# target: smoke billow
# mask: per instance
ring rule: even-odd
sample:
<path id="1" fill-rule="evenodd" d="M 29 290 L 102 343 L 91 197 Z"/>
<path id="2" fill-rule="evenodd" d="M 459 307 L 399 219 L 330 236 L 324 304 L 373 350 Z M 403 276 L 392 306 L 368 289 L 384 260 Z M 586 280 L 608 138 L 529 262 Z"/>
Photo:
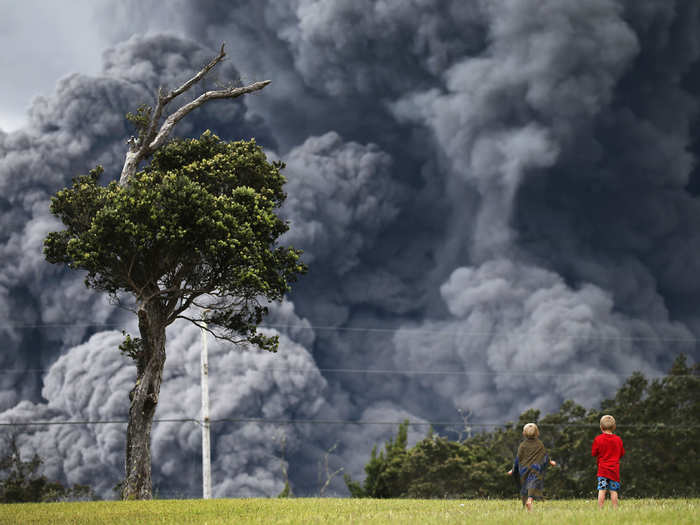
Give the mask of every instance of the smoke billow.
<path id="1" fill-rule="evenodd" d="M 341 276 L 358 264 L 358 255 L 385 225 L 393 220 L 398 213 L 401 190 L 399 183 L 391 179 L 391 157 L 372 144 L 365 146 L 355 143 L 344 143 L 336 132 L 328 132 L 322 136 L 309 138 L 300 146 L 290 151 L 286 157 L 288 183 L 286 187 L 288 194 L 285 210 L 291 227 L 283 242 L 304 247 L 306 263 L 321 264 L 332 266 Z"/>
<path id="2" fill-rule="evenodd" d="M 371 2 L 312 0 L 237 2 L 180 2 L 162 19 L 156 2 L 126 2 L 103 9 L 104 29 L 125 40 L 106 53 L 100 76 L 71 75 L 32 106 L 28 128 L 0 136 L 0 304 L 1 368 L 26 372 L 0 375 L 0 419 L 30 420 L 125 418 L 132 371 L 116 349 L 121 336 L 105 327 L 134 328 L 132 319 L 83 287 L 79 276 L 48 266 L 40 253 L 44 235 L 58 226 L 48 213 L 49 196 L 75 176 L 101 162 L 110 176 L 117 177 L 128 134 L 122 115 L 151 99 L 158 84 L 175 85 L 201 66 L 225 40 L 230 57 L 218 80 L 273 80 L 263 92 L 234 103 L 216 103 L 184 121 L 180 133 L 191 135 L 209 127 L 227 140 L 252 137 L 286 163 L 288 198 L 282 212 L 292 227 L 283 240 L 305 250 L 310 269 L 285 302 L 273 309 L 266 328 L 281 333 L 280 351 L 274 355 L 213 345 L 212 418 L 220 419 L 427 420 L 457 420 L 457 409 L 469 410 L 474 421 L 499 423 L 530 407 L 551 410 L 568 397 L 590 406 L 609 396 L 634 369 L 657 376 L 681 350 L 697 360 L 700 319 L 695 307 L 700 286 L 700 201 L 698 96 L 700 92 L 700 5 L 692 0 L 641 2 L 631 0 L 465 1 L 436 0 Z M 370 448 L 394 429 L 382 425 L 272 424 L 227 421 L 213 425 L 215 495 L 272 495 L 282 489 L 284 466 L 298 495 L 318 491 L 318 463 L 333 445 L 332 467 L 360 477 Z M 89 483 L 107 495 L 122 473 L 124 429 L 117 424 L 38 427 L 28 431 L 25 447 L 47 457 L 46 473 L 74 482 Z M 199 485 L 199 428 L 192 422 L 156 424 L 153 437 L 154 481 L 161 492 L 194 496 Z M 178 324 L 169 330 L 168 359 L 157 418 L 189 419 L 198 417 L 198 332 Z M 343 493 L 342 481 L 336 478 L 329 491 Z"/>
<path id="3" fill-rule="evenodd" d="M 280 339 L 279 354 L 250 349 L 239 349 L 210 340 L 210 415 L 213 421 L 213 465 L 214 495 L 274 496 L 284 488 L 280 469 L 289 459 L 282 454 L 280 437 L 285 437 L 286 454 L 295 454 L 303 445 L 303 434 L 282 431 L 280 427 L 244 419 L 287 419 L 290 413 L 303 420 L 313 417 L 320 409 L 326 384 L 306 349 L 279 331 Z M 37 421 L 54 423 L 68 420 L 85 424 L 32 426 L 26 432 L 21 447 L 27 455 L 36 452 L 46 459 L 43 471 L 52 478 L 90 485 L 102 496 L 108 496 L 123 476 L 126 419 L 128 412 L 127 392 L 133 387 L 135 369 L 116 349 L 124 337 L 118 331 L 96 333 L 84 343 L 74 347 L 57 359 L 44 378 L 43 403 L 24 401 L 1 414 L 3 421 L 22 422 Z M 199 376 L 200 332 L 195 326 L 182 324 L 169 329 L 168 363 L 164 374 L 157 419 L 174 420 L 156 423 L 152 432 L 155 490 L 162 495 L 196 497 L 201 483 L 201 427 L 192 420 L 201 418 Z M 293 305 L 286 304 L 274 317 L 288 325 L 303 325 L 293 314 Z M 106 425 L 94 422 L 115 421 Z"/>

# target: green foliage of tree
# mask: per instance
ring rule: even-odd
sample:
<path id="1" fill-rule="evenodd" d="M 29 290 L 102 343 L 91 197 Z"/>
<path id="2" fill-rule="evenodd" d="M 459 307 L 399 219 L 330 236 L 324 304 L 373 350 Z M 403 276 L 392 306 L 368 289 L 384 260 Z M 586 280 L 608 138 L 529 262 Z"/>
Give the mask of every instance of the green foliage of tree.
<path id="1" fill-rule="evenodd" d="M 87 486 L 77 484 L 67 488 L 59 482 L 49 481 L 45 476 L 37 473 L 43 461 L 36 453 L 29 461 L 22 460 L 17 441 L 17 435 L 12 435 L 6 441 L 5 451 L 0 458 L 0 503 L 44 502 L 95 499 L 95 493 Z"/>
<path id="2" fill-rule="evenodd" d="M 377 455 L 375 447 L 365 468 L 366 478 L 362 484 L 345 475 L 345 480 L 352 497 L 472 498 L 477 497 L 501 498 L 517 495 L 513 480 L 504 473 L 511 468 L 524 423 L 537 422 L 550 456 L 558 462 L 558 467 L 547 470 L 544 493 L 551 498 L 594 497 L 597 466 L 591 452 L 592 441 L 599 432 L 599 418 L 606 413 L 613 414 L 617 421 L 617 433 L 623 438 L 626 454 L 621 463 L 622 493 L 625 497 L 699 497 L 700 491 L 697 475 L 700 464 L 698 445 L 700 441 L 700 364 L 689 366 L 684 355 L 679 355 L 666 377 L 649 381 L 637 372 L 627 379 L 613 398 L 602 402 L 600 409 L 586 409 L 570 400 L 563 403 L 557 412 L 540 417 L 540 411 L 531 409 L 521 414 L 518 422 L 478 434 L 463 441 L 452 441 L 432 434 L 408 449 L 405 440 L 408 423 L 401 424 L 396 441 L 388 440 L 384 452 Z"/>
<path id="3" fill-rule="evenodd" d="M 174 141 L 155 154 L 151 164 L 125 187 L 112 182 L 103 187 L 98 183 L 102 167 L 75 179 L 72 187 L 59 191 L 52 200 L 51 210 L 66 226 L 65 230 L 50 233 L 44 244 L 48 262 L 67 264 L 70 268 L 87 270 L 86 285 L 108 293 L 121 302 L 123 291 L 132 294 L 141 304 L 157 300 L 167 325 L 179 318 L 189 319 L 185 313 L 193 304 L 212 309 L 206 324 L 223 329 L 225 334 L 234 337 L 243 335 L 264 349 L 276 349 L 276 338 L 257 334 L 255 329 L 268 309 L 260 304 L 260 298 L 279 300 L 304 267 L 298 260 L 300 252 L 291 248 L 270 248 L 288 227 L 275 213 L 285 198 L 281 163 L 268 163 L 262 150 L 254 141 L 227 143 L 207 132 L 200 139 Z M 138 341 L 125 345 L 131 354 L 138 352 Z M 196 303 L 202 295 L 212 302 Z"/>
<path id="4" fill-rule="evenodd" d="M 345 481 L 353 497 L 371 497 L 382 498 L 399 497 L 394 494 L 402 492 L 403 484 L 401 478 L 401 469 L 406 457 L 407 449 L 408 420 L 399 425 L 396 440 L 389 439 L 385 444 L 384 450 L 377 453 L 377 446 L 373 447 L 369 462 L 365 467 L 366 477 L 363 485 L 353 481 L 348 475 L 344 475 Z"/>
<path id="5" fill-rule="evenodd" d="M 127 434 L 127 463 L 124 498 L 151 498 L 150 457 L 150 429 L 158 400 L 165 356 L 165 328 L 178 319 L 185 319 L 233 343 L 248 342 L 268 351 L 276 351 L 279 339 L 256 331 L 267 311 L 267 302 L 280 300 L 305 267 L 299 259 L 301 251 L 278 245 L 278 239 L 289 227 L 276 213 L 286 197 L 283 188 L 282 162 L 270 162 L 255 141 L 226 142 L 207 131 L 199 139 L 173 140 L 156 151 L 147 167 L 129 178 L 127 184 L 100 184 L 101 166 L 73 180 L 72 186 L 59 191 L 51 200 L 51 211 L 63 222 L 65 230 L 50 233 L 44 241 L 47 261 L 86 271 L 86 286 L 108 293 L 113 301 L 138 313 L 140 338 L 127 335 L 119 349 L 137 362 L 137 381 L 129 396 L 131 401 Z"/>

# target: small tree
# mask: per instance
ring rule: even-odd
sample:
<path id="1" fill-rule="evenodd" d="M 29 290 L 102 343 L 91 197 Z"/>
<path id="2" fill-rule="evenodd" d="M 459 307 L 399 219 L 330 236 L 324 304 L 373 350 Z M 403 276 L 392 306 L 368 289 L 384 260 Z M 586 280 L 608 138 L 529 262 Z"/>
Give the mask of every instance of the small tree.
<path id="1" fill-rule="evenodd" d="M 343 477 L 352 497 L 364 497 L 379 498 L 398 497 L 405 492 L 405 487 L 407 480 L 401 477 L 401 468 L 407 457 L 408 420 L 399 425 L 396 438 L 386 440 L 384 450 L 377 453 L 377 445 L 372 448 L 370 461 L 365 465 L 366 478 L 362 484 L 353 480 L 347 473 Z"/>
<path id="2" fill-rule="evenodd" d="M 289 227 L 275 214 L 285 198 L 281 162 L 268 162 L 261 148 L 253 140 L 228 143 L 207 131 L 199 139 L 164 141 L 176 122 L 194 108 L 213 98 L 232 98 L 261 87 L 234 88 L 206 93 L 171 114 L 158 129 L 165 105 L 200 80 L 223 56 L 223 46 L 220 55 L 182 86 L 166 95 L 160 89 L 156 110 L 143 107 L 132 118 L 139 130 L 139 137 L 131 141 L 120 183 L 99 184 L 101 166 L 73 180 L 72 186 L 55 194 L 50 209 L 65 225 L 65 230 L 50 233 L 44 242 L 47 261 L 87 271 L 86 286 L 108 293 L 115 302 L 137 313 L 140 337 L 127 336 L 120 349 L 137 363 L 137 380 L 131 392 L 126 455 L 126 474 L 122 495 L 124 499 L 148 499 L 152 497 L 150 442 L 151 425 L 158 401 L 166 352 L 166 327 L 178 319 L 185 319 L 219 337 L 235 343 L 248 342 L 274 352 L 279 341 L 256 331 L 268 309 L 263 303 L 280 299 L 305 266 L 299 262 L 300 250 L 277 246 L 278 239 Z M 151 155 L 151 163 L 141 171 L 134 171 L 138 163 Z M 196 308 L 209 310 L 205 323 Z"/>
<path id="3" fill-rule="evenodd" d="M 28 462 L 22 459 L 17 440 L 17 434 L 12 434 L 5 439 L 5 448 L 0 458 L 0 499 L 0 503 L 46 502 L 63 500 L 86 499 L 95 499 L 95 495 L 89 487 L 82 485 L 74 485 L 68 488 L 58 482 L 50 481 L 43 475 L 38 474 L 39 468 L 43 462 L 42 458 L 36 454 Z"/>

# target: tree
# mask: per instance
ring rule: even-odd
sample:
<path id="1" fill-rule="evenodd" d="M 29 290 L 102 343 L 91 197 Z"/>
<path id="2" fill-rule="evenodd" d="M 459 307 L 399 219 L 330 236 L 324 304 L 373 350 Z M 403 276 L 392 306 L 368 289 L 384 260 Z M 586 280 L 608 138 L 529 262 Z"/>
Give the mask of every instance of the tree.
<path id="1" fill-rule="evenodd" d="M 48 261 L 87 271 L 86 286 L 108 293 L 114 302 L 137 313 L 140 338 L 127 335 L 120 349 L 136 362 L 137 380 L 129 395 L 130 403 L 123 499 L 148 499 L 152 498 L 150 440 L 151 427 L 158 400 L 166 354 L 166 327 L 178 319 L 186 319 L 217 337 L 236 343 L 247 342 L 275 352 L 279 340 L 256 331 L 268 309 L 263 303 L 281 299 L 305 267 L 299 260 L 301 251 L 277 245 L 279 237 L 289 228 L 275 213 L 284 201 L 282 162 L 270 162 L 255 141 L 226 142 L 207 131 L 198 139 L 165 141 L 176 122 L 196 107 L 213 98 L 231 98 L 262 88 L 266 83 L 205 93 L 173 113 L 158 127 L 166 105 L 198 81 L 224 57 L 223 46 L 219 55 L 184 85 L 166 95 L 160 89 L 155 110 L 142 106 L 130 119 L 136 123 L 140 137 L 132 140 L 119 183 L 98 184 L 103 171 L 100 166 L 74 179 L 71 187 L 58 191 L 51 201 L 51 211 L 66 225 L 64 230 L 50 233 L 45 240 L 45 255 Z M 150 156 L 150 165 L 136 172 L 139 163 Z"/>
<path id="2" fill-rule="evenodd" d="M 493 448 L 474 438 L 462 442 L 450 440 L 434 433 L 431 429 L 426 437 L 411 448 L 407 448 L 407 436 L 408 420 L 399 426 L 396 440 L 387 440 L 384 450 L 377 455 L 376 445 L 372 451 L 370 460 L 365 467 L 366 477 L 362 484 L 352 480 L 347 474 L 344 478 L 352 497 L 387 498 L 463 498 L 504 496 L 513 483 L 504 476 L 495 475 L 499 470 L 505 472 L 499 462 L 500 456 L 493 454 Z"/>
<path id="3" fill-rule="evenodd" d="M 29 461 L 23 461 L 17 442 L 16 433 L 6 437 L 5 451 L 0 458 L 0 470 L 3 474 L 0 480 L 0 503 L 46 502 L 64 500 L 76 500 L 95 499 L 95 495 L 89 487 L 81 485 L 74 485 L 68 488 L 57 482 L 50 481 L 44 476 L 37 473 L 43 461 L 36 453 Z"/>

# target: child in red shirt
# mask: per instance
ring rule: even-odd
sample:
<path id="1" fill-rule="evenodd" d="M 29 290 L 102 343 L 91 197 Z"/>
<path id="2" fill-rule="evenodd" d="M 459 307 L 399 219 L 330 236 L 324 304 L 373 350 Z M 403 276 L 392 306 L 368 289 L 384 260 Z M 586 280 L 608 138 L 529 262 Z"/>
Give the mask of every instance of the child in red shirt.
<path id="1" fill-rule="evenodd" d="M 620 467 L 619 462 L 621 457 L 625 454 L 622 439 L 613 433 L 616 428 L 616 422 L 612 415 L 603 415 L 600 421 L 600 428 L 602 433 L 595 438 L 592 447 L 592 456 L 597 457 L 598 469 L 597 474 L 598 478 L 598 504 L 599 508 L 603 508 L 605 500 L 606 492 L 610 491 L 610 497 L 613 507 L 617 509 L 618 503 L 618 493 L 620 486 Z"/>

